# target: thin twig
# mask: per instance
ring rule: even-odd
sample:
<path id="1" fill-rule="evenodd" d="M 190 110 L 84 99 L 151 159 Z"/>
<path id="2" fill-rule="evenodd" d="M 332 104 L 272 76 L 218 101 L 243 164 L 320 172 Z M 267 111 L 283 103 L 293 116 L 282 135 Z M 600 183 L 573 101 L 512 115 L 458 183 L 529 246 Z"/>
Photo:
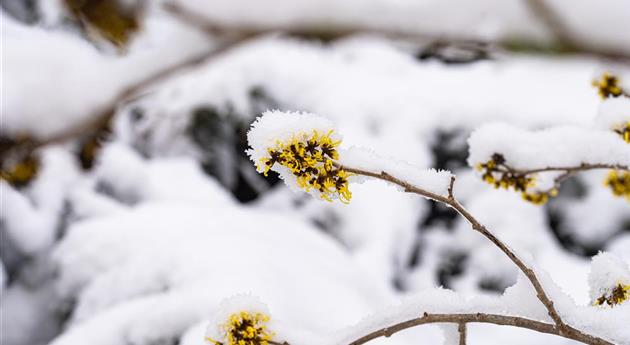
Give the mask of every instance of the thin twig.
<path id="1" fill-rule="evenodd" d="M 617 164 L 595 163 L 582 163 L 577 166 L 552 166 L 540 168 L 530 169 L 518 169 L 512 168 L 506 165 L 507 169 L 511 172 L 524 175 L 545 172 L 559 172 L 557 171 L 574 173 L 582 171 L 602 169 L 626 170 L 630 170 L 629 166 Z"/>
<path id="2" fill-rule="evenodd" d="M 564 48 L 574 50 L 580 45 L 575 42 L 572 34 L 566 25 L 565 22 L 551 6 L 544 0 L 526 0 L 525 2 L 528 8 L 536 18 L 537 18 L 546 26 L 557 42 L 564 46 Z"/>
<path id="3" fill-rule="evenodd" d="M 604 340 L 584 333 L 566 324 L 562 319 L 555 307 L 553 302 L 544 289 L 540 281 L 534 271 L 530 268 L 503 242 L 499 239 L 482 224 L 464 207 L 459 202 L 455 197 L 453 193 L 454 177 L 452 177 L 448 188 L 448 195 L 446 196 L 434 193 L 415 186 L 404 180 L 395 177 L 384 171 L 377 173 L 370 171 L 339 165 L 337 166 L 351 173 L 380 179 L 397 185 L 403 187 L 406 192 L 414 193 L 433 200 L 447 205 L 454 209 L 471 224 L 472 228 L 484 236 L 499 248 L 525 275 L 531 283 L 535 290 L 538 298 L 547 310 L 548 314 L 554 322 L 554 327 L 556 334 L 571 338 L 572 337 L 579 337 L 583 342 L 591 344 L 611 344 Z"/>
<path id="4" fill-rule="evenodd" d="M 258 36 L 254 33 L 247 33 L 238 35 L 226 40 L 222 41 L 216 46 L 203 53 L 197 55 L 178 63 L 167 67 L 127 87 L 116 95 L 111 102 L 106 105 L 94 110 L 93 115 L 87 116 L 86 120 L 80 122 L 59 133 L 46 138 L 39 139 L 33 138 L 29 138 L 17 141 L 2 150 L 2 156 L 7 157 L 11 154 L 28 155 L 37 149 L 50 144 L 58 143 L 62 143 L 82 136 L 97 131 L 110 121 L 115 114 L 119 106 L 137 97 L 144 90 L 148 87 L 171 76 L 184 70 L 207 63 L 212 59 Z"/>
<path id="5" fill-rule="evenodd" d="M 560 188 L 563 182 L 564 182 L 578 173 L 584 171 L 597 170 L 602 169 L 623 170 L 630 171 L 628 166 L 616 164 L 596 163 L 582 163 L 577 166 L 568 166 L 563 167 L 559 166 L 552 166 L 548 167 L 522 170 L 513 168 L 504 163 L 501 166 L 497 167 L 497 171 L 510 173 L 514 175 L 525 176 L 539 173 L 552 172 L 561 172 L 561 174 L 555 177 L 553 181 L 553 187 L 541 192 L 551 194 L 554 189 L 556 193 Z"/>
<path id="6" fill-rule="evenodd" d="M 466 345 L 467 329 L 467 324 L 464 322 L 460 322 L 458 325 L 459 341 L 459 345 Z"/>
<path id="7" fill-rule="evenodd" d="M 333 25 L 304 24 L 296 23 L 290 26 L 269 24 L 263 25 L 251 25 L 222 23 L 218 24 L 214 21 L 177 3 L 170 2 L 164 5 L 165 10 L 206 32 L 233 32 L 266 33 L 275 32 L 300 37 L 318 37 L 327 40 L 333 40 L 358 34 L 383 36 L 392 39 L 425 44 L 435 42 L 443 42 L 447 44 L 468 46 L 485 47 L 501 50 L 509 49 L 513 42 L 508 41 L 498 42 L 488 41 L 462 36 L 458 38 L 452 36 L 446 41 L 441 37 L 431 34 L 414 31 L 382 27 L 378 28 L 356 23 L 345 25 L 341 24 Z M 551 21 L 560 23 L 552 31 L 564 45 L 562 53 L 570 53 L 595 57 L 599 59 L 612 60 L 630 65 L 630 55 L 622 50 L 612 50 L 584 45 L 571 39 L 571 35 L 560 19 L 548 19 L 557 16 L 552 10 L 545 10 L 546 15 L 541 15 L 546 24 Z M 531 0 L 536 3 L 541 0 Z M 538 45 L 533 42 L 532 47 Z M 546 4 L 542 4 L 547 8 Z"/>
<path id="8" fill-rule="evenodd" d="M 606 345 L 614 345 L 604 340 L 581 333 L 561 334 L 555 325 L 548 323 L 521 317 L 494 314 L 478 313 L 452 314 L 434 314 L 424 313 L 422 316 L 401 322 L 395 324 L 369 333 L 349 343 L 349 345 L 361 345 L 380 337 L 389 337 L 400 331 L 420 325 L 436 323 L 455 323 L 459 325 L 461 335 L 461 325 L 469 323 L 483 323 L 515 327 L 527 329 L 543 333 L 555 335 L 589 344 Z"/>

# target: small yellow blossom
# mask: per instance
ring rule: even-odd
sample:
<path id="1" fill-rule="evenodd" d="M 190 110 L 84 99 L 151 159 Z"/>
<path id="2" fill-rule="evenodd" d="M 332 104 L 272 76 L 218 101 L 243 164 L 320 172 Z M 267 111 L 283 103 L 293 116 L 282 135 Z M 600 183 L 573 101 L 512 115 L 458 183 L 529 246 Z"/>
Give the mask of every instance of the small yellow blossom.
<path id="1" fill-rule="evenodd" d="M 482 176 L 482 180 L 492 185 L 496 188 L 500 188 L 507 189 L 512 188 L 517 191 L 526 192 L 528 188 L 534 187 L 535 183 L 535 178 L 514 171 L 505 166 L 505 158 L 500 154 L 494 153 L 489 161 L 475 165 L 477 170 L 483 172 Z"/>
<path id="2" fill-rule="evenodd" d="M 595 302 L 596 305 L 602 305 L 607 304 L 612 307 L 613 306 L 618 305 L 626 301 L 630 300 L 630 285 L 624 285 L 619 283 L 606 294 L 599 297 Z"/>
<path id="3" fill-rule="evenodd" d="M 339 158 L 337 148 L 341 142 L 332 139 L 332 130 L 324 134 L 314 130 L 310 133 L 300 133 L 293 136 L 290 140 L 276 142 L 275 146 L 267 150 L 268 156 L 261 158 L 257 165 L 259 171 L 266 175 L 275 164 L 279 164 L 287 168 L 296 178 L 297 186 L 308 192 L 312 190 L 318 191 L 321 198 L 328 201 L 332 201 L 332 196 L 337 196 L 343 203 L 348 203 L 352 195 L 348 187 L 348 178 L 350 174 L 342 168 L 336 165 L 334 161 Z"/>
<path id="4" fill-rule="evenodd" d="M 548 202 L 550 197 L 554 197 L 557 196 L 557 189 L 554 188 L 546 192 L 542 191 L 528 192 L 523 192 L 522 195 L 523 199 L 527 201 L 536 205 L 543 205 Z"/>
<path id="5" fill-rule="evenodd" d="M 630 122 L 627 122 L 625 125 L 621 125 L 616 128 L 612 129 L 615 130 L 613 131 L 619 134 L 625 142 L 630 143 Z"/>
<path id="6" fill-rule="evenodd" d="M 592 85 L 598 89 L 598 93 L 603 100 L 610 97 L 616 97 L 620 96 L 623 92 L 622 88 L 619 85 L 619 79 L 615 76 L 611 75 L 608 73 L 604 73 L 601 78 L 602 79 L 592 81 Z"/>
<path id="7" fill-rule="evenodd" d="M 25 186 L 36 177 L 40 169 L 40 162 L 36 157 L 28 156 L 23 159 L 13 164 L 6 167 L 2 167 L 0 170 L 0 180 L 4 180 L 16 187 L 21 187 Z"/>
<path id="8" fill-rule="evenodd" d="M 609 187 L 615 196 L 624 197 L 630 202 L 630 172 L 626 171 L 611 170 L 607 176 L 604 182 L 605 186 Z"/>
<path id="9" fill-rule="evenodd" d="M 206 337 L 206 341 L 214 345 L 268 345 L 274 335 L 267 327 L 266 323 L 270 320 L 269 316 L 263 313 L 250 313 L 242 310 L 241 312 L 230 315 L 226 323 L 221 326 L 225 334 L 225 339 L 217 340 Z"/>

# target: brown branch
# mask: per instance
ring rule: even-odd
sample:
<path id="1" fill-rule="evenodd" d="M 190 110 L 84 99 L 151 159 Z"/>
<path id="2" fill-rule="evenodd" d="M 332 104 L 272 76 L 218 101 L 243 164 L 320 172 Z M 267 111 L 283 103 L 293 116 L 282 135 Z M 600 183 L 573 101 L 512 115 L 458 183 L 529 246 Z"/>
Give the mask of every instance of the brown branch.
<path id="1" fill-rule="evenodd" d="M 310 38 L 314 37 L 328 41 L 358 34 L 369 35 L 378 35 L 393 39 L 424 44 L 433 43 L 467 47 L 484 47 L 488 53 L 493 49 L 498 51 L 510 50 L 514 43 L 509 40 L 495 42 L 471 38 L 464 35 L 458 37 L 452 36 L 446 39 L 442 36 L 412 31 L 381 27 L 377 28 L 355 23 L 346 25 L 340 24 L 332 26 L 328 24 L 297 24 L 289 26 L 275 25 L 251 25 L 222 23 L 218 24 L 214 21 L 177 3 L 165 3 L 164 8 L 172 14 L 187 23 L 211 34 L 217 32 L 221 33 L 238 32 L 266 34 L 267 33 L 282 33 L 292 36 Z M 562 52 L 590 56 L 600 59 L 611 60 L 630 65 L 630 56 L 627 52 L 603 49 L 584 45 L 571 39 L 571 35 L 560 19 L 544 19 L 546 24 L 548 20 L 560 23 L 552 31 L 564 45 Z M 537 47 L 541 53 L 548 53 L 549 49 L 541 48 L 538 42 L 523 42 L 531 44 L 532 48 Z M 553 11 L 545 9 L 543 18 L 558 17 Z M 537 3 L 542 0 L 530 0 Z M 543 2 L 543 6 L 548 7 Z"/>
<path id="2" fill-rule="evenodd" d="M 242 33 L 229 39 L 222 41 L 216 46 L 207 51 L 173 65 L 167 67 L 125 88 L 113 97 L 112 101 L 105 105 L 94 110 L 92 115 L 87 116 L 85 120 L 59 133 L 43 139 L 39 139 L 27 137 L 4 146 L 0 154 L 0 158 L 7 157 L 11 154 L 22 156 L 27 156 L 37 149 L 50 144 L 61 143 L 77 138 L 90 133 L 94 133 L 105 126 L 112 119 L 120 105 L 139 97 L 140 93 L 148 87 L 184 70 L 207 63 L 212 59 L 238 46 L 251 39 L 257 38 L 257 33 Z"/>
<path id="3" fill-rule="evenodd" d="M 508 170 L 513 173 L 526 175 L 544 172 L 558 172 L 575 173 L 583 171 L 602 169 L 626 170 L 630 170 L 630 167 L 623 165 L 618 164 L 596 163 L 583 163 L 578 166 L 553 166 L 541 168 L 530 169 L 526 169 L 522 170 L 509 167 L 510 166 L 505 165 Z"/>
<path id="4" fill-rule="evenodd" d="M 467 329 L 467 324 L 464 322 L 460 322 L 458 325 L 459 341 L 459 345 L 466 345 Z"/>
<path id="5" fill-rule="evenodd" d="M 580 46 L 575 41 L 570 31 L 564 21 L 552 7 L 544 0 L 526 0 L 525 2 L 530 12 L 544 24 L 548 29 L 550 33 L 554 36 L 555 40 L 564 46 L 563 48 L 573 50 Z"/>
<path id="6" fill-rule="evenodd" d="M 458 202 L 453 193 L 453 188 L 455 177 L 452 177 L 448 188 L 448 196 L 436 194 L 413 185 L 406 181 L 397 178 L 384 171 L 377 173 L 345 166 L 339 165 L 337 166 L 351 173 L 380 179 L 397 185 L 403 187 L 406 192 L 417 194 L 449 206 L 455 210 L 471 224 L 472 228 L 481 234 L 489 240 L 496 246 L 511 260 L 528 279 L 534 288 L 536 292 L 537 297 L 547 310 L 548 314 L 554 322 L 554 327 L 557 334 L 567 337 L 579 337 L 584 340 L 583 342 L 591 344 L 610 344 L 602 339 L 588 335 L 568 325 L 564 322 L 556 309 L 552 300 L 547 294 L 534 271 L 530 268 L 504 243 L 499 239 L 482 224 L 465 208 Z"/>
<path id="7" fill-rule="evenodd" d="M 380 337 L 389 337 L 400 331 L 420 325 L 436 323 L 455 323 L 459 325 L 460 335 L 462 334 L 462 325 L 469 323 L 483 323 L 524 328 L 543 333 L 555 335 L 589 344 L 606 345 L 614 345 L 606 341 L 580 332 L 567 334 L 562 334 L 556 326 L 552 324 L 521 317 L 481 313 L 457 314 L 433 314 L 425 313 L 420 317 L 398 323 L 369 333 L 349 343 L 349 345 L 361 345 Z M 463 326 L 464 332 L 465 336 L 465 326 Z M 461 336 L 460 338 L 460 344 L 462 344 Z"/>

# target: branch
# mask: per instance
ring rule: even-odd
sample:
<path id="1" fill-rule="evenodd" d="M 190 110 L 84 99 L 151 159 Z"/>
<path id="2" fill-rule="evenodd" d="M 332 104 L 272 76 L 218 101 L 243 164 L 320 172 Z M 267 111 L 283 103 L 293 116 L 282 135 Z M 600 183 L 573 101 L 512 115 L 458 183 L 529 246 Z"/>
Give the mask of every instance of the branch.
<path id="1" fill-rule="evenodd" d="M 505 164 L 509 171 L 518 174 L 524 174 L 522 175 L 533 174 L 543 172 L 550 172 L 559 171 L 571 173 L 576 173 L 582 171 L 601 169 L 628 170 L 630 170 L 630 167 L 623 165 L 616 164 L 596 163 L 583 163 L 578 166 L 571 166 L 567 167 L 553 166 L 548 167 L 531 169 L 527 169 L 521 170 L 512 168 Z"/>
<path id="2" fill-rule="evenodd" d="M 568 325 L 564 322 L 556 309 L 552 300 L 546 293 L 534 271 L 530 268 L 503 242 L 499 239 L 474 217 L 468 210 L 463 207 L 455 197 L 453 193 L 453 188 L 456 177 L 452 177 L 448 188 L 448 195 L 444 196 L 427 191 L 395 177 L 384 171 L 378 173 L 339 165 L 337 166 L 348 172 L 359 175 L 367 176 L 383 180 L 397 185 L 403 187 L 406 192 L 417 194 L 449 206 L 454 209 L 471 224 L 472 228 L 481 234 L 489 240 L 503 252 L 525 275 L 531 283 L 535 290 L 538 298 L 547 310 L 548 314 L 554 322 L 554 331 L 559 335 L 569 338 L 579 337 L 583 342 L 591 344 L 611 344 L 602 339 L 588 335 Z"/>
<path id="3" fill-rule="evenodd" d="M 556 326 L 552 324 L 521 317 L 482 313 L 464 314 L 434 314 L 424 313 L 421 317 L 401 322 L 372 332 L 353 341 L 348 345 L 361 345 L 380 337 L 389 337 L 400 331 L 420 325 L 436 323 L 457 323 L 460 334 L 460 345 L 463 344 L 461 335 L 465 335 L 465 325 L 468 323 L 483 323 L 515 327 L 528 329 L 539 332 L 555 335 L 589 344 L 606 345 L 613 345 L 613 344 L 601 339 L 593 337 L 589 335 L 581 333 L 562 334 Z"/>
<path id="4" fill-rule="evenodd" d="M 465 322 L 461 322 L 458 324 L 459 340 L 459 345 L 466 345 L 467 330 L 466 328 L 467 326 Z"/>
<path id="5" fill-rule="evenodd" d="M 578 166 L 571 166 L 565 167 L 557 166 L 553 166 L 541 168 L 529 169 L 516 169 L 502 162 L 497 168 L 497 171 L 510 173 L 514 175 L 523 176 L 547 172 L 563 172 L 554 178 L 554 185 L 543 193 L 549 193 L 554 189 L 559 190 L 562 183 L 576 174 L 583 171 L 603 169 L 620 170 L 630 171 L 630 167 L 624 165 L 601 163 L 583 163 Z"/>
<path id="6" fill-rule="evenodd" d="M 27 138 L 23 138 L 12 142 L 7 145 L 3 145 L 0 155 L 3 159 L 11 154 L 15 154 L 21 156 L 27 156 L 37 149 L 50 144 L 61 143 L 83 136 L 90 133 L 94 133 L 108 124 L 115 114 L 117 109 L 120 105 L 139 97 L 142 91 L 148 87 L 173 75 L 187 69 L 203 64 L 207 63 L 212 59 L 238 46 L 251 39 L 257 37 L 258 33 L 241 33 L 223 41 L 211 49 L 201 54 L 192 57 L 174 65 L 169 66 L 125 88 L 116 95 L 110 103 L 94 110 L 91 116 L 87 116 L 86 120 L 75 125 L 58 134 L 43 139 Z"/>
<path id="7" fill-rule="evenodd" d="M 573 36 L 565 23 L 555 11 L 549 6 L 545 0 L 525 0 L 526 4 L 529 10 L 544 24 L 559 43 L 565 46 L 564 48 L 572 50 L 577 48 L 578 45 L 573 38 Z"/>
<path id="8" fill-rule="evenodd" d="M 431 34 L 381 27 L 377 28 L 355 23 L 348 25 L 338 24 L 334 26 L 319 24 L 298 24 L 290 26 L 228 24 L 224 23 L 218 24 L 208 18 L 177 3 L 168 2 L 164 4 L 164 9 L 189 24 L 211 34 L 215 33 L 242 32 L 263 34 L 276 32 L 299 37 L 314 37 L 326 40 L 333 40 L 357 34 L 378 35 L 393 39 L 425 44 L 429 43 L 450 44 L 456 46 L 465 46 L 486 47 L 489 52 L 493 48 L 500 50 L 505 49 L 509 50 L 513 43 L 508 40 L 495 42 L 471 38 L 464 35 L 457 37 L 451 35 L 448 39 Z M 533 11 L 542 18 L 545 25 L 554 27 L 550 30 L 564 46 L 562 52 L 590 56 L 600 59 L 613 60 L 626 64 L 630 64 L 630 56 L 627 52 L 597 48 L 580 44 L 573 39 L 568 30 L 554 12 L 546 4 L 538 5 L 542 0 L 528 0 Z M 535 47 L 541 45 L 534 42 L 526 42 Z M 543 53 L 550 51 L 544 48 L 539 51 Z"/>

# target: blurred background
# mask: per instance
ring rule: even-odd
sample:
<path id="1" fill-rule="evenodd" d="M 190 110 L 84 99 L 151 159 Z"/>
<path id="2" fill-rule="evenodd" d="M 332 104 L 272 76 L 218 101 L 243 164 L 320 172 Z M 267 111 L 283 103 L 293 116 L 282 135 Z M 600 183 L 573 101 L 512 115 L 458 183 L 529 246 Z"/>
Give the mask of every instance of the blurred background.
<path id="1" fill-rule="evenodd" d="M 363 146 L 426 168 L 449 169 L 458 174 L 458 194 L 470 210 L 511 245 L 530 252 L 577 303 L 588 304 L 588 259 L 602 249 L 616 253 L 630 262 L 630 205 L 602 187 L 602 171 L 582 174 L 565 183 L 559 196 L 543 207 L 526 203 L 515 193 L 490 188 L 466 165 L 468 135 L 481 124 L 499 121 L 534 130 L 559 125 L 591 126 L 600 100 L 590 82 L 605 70 L 615 72 L 630 90 L 630 3 L 624 0 L 342 0 L 152 0 L 1 0 L 2 70 L 0 156 L 1 343 L 7 345 L 68 344 L 139 345 L 202 344 L 205 325 L 221 300 L 239 293 L 253 293 L 269 305 L 273 318 L 282 319 L 299 331 L 327 334 L 354 323 L 375 310 L 427 288 L 442 286 L 456 291 L 498 295 L 515 282 L 516 270 L 500 253 L 447 208 L 403 193 L 377 180 L 354 186 L 351 205 L 325 202 L 289 191 L 272 172 L 267 178 L 257 173 L 245 154 L 247 130 L 254 119 L 267 109 L 315 112 L 336 122 L 346 144 Z M 470 326 L 470 344 L 570 344 L 564 339 L 504 327 Z M 439 327 L 427 326 L 403 333 L 380 343 L 397 344 L 440 343 L 444 337 Z"/>

